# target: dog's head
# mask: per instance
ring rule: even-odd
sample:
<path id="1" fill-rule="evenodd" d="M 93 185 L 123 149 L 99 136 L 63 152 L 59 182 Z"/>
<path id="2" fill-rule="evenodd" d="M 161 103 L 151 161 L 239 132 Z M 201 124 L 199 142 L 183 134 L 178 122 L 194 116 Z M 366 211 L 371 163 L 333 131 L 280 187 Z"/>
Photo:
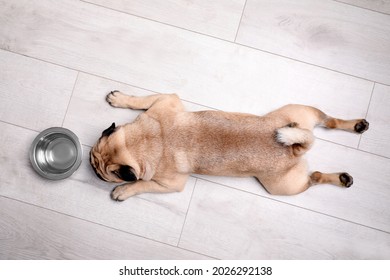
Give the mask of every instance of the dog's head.
<path id="1" fill-rule="evenodd" d="M 101 136 L 96 144 L 92 148 L 90 154 L 90 163 L 97 176 L 104 181 L 119 183 L 125 181 L 131 182 L 137 180 L 137 177 L 133 168 L 125 162 L 123 160 L 123 155 L 126 151 L 124 132 L 122 131 L 120 127 L 116 127 L 114 122 L 110 127 L 103 131 Z"/>

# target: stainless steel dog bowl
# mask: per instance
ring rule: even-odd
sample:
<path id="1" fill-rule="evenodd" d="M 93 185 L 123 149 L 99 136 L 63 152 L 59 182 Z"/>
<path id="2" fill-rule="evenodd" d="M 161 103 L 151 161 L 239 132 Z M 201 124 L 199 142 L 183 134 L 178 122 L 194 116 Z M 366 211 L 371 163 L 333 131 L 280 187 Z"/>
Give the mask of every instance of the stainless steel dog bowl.
<path id="1" fill-rule="evenodd" d="M 54 127 L 42 131 L 33 141 L 29 154 L 32 165 L 36 172 L 47 179 L 56 180 L 63 179 L 69 177 L 77 170 L 81 163 L 82 155 L 82 149 L 81 144 L 77 136 L 71 131 L 67 129 L 59 127 Z"/>

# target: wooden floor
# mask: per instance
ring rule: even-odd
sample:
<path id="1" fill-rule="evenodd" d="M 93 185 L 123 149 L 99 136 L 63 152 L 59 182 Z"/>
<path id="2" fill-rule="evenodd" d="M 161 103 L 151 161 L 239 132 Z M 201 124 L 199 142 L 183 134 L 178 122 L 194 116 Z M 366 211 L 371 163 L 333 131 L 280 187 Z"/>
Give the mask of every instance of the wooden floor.
<path id="1" fill-rule="evenodd" d="M 228 1 L 148 0 L 65 0 L 51 1 L 0 0 L 0 259 L 390 259 L 390 1 L 348 0 L 232 0 Z M 121 203 L 110 200 L 109 194 L 114 185 L 103 182 L 96 177 L 88 163 L 88 152 L 102 131 L 114 121 L 120 124 L 133 120 L 139 112 L 112 108 L 105 101 L 105 95 L 114 88 L 136 95 L 145 95 L 153 92 L 178 93 L 189 110 L 215 109 L 263 114 L 288 103 L 301 103 L 315 106 L 334 116 L 347 119 L 367 118 L 371 127 L 363 136 L 337 131 L 315 130 L 316 143 L 307 156 L 311 169 L 327 172 L 347 171 L 354 176 L 354 186 L 348 190 L 327 185 L 314 187 L 303 194 L 291 197 L 271 196 L 252 178 L 244 179 L 193 175 L 182 193 L 168 194 L 142 194 Z M 29 146 L 39 131 L 52 126 L 61 126 L 71 129 L 80 137 L 84 151 L 84 160 L 79 170 L 69 179 L 54 182 L 42 179 L 33 171 L 28 158 Z"/>

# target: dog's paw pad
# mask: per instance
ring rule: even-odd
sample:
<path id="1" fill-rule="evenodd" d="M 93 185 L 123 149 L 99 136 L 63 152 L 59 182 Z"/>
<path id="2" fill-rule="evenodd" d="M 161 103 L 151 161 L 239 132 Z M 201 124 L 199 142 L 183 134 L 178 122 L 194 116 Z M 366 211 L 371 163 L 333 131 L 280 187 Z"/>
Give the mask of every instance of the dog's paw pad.
<path id="1" fill-rule="evenodd" d="M 347 173 L 341 173 L 339 176 L 340 181 L 342 186 L 347 187 L 345 188 L 349 188 L 353 183 L 353 177 L 351 176 Z"/>
<path id="2" fill-rule="evenodd" d="M 366 131 L 369 127 L 369 123 L 364 119 L 361 120 L 361 121 L 355 124 L 354 128 L 355 132 L 360 133 L 360 134 Z"/>

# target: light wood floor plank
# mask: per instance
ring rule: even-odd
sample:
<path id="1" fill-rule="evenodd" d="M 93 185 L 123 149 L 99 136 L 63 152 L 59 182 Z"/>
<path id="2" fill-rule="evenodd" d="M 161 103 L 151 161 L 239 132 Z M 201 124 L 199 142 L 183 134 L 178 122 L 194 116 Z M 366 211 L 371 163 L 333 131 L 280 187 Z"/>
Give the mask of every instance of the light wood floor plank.
<path id="1" fill-rule="evenodd" d="M 168 0 L 163 1 L 157 0 L 137 0 L 133 1 L 119 0 L 87 0 L 84 2 L 89 2 L 134 15 L 143 17 L 183 28 L 224 39 L 234 41 L 241 17 L 242 11 L 246 0 L 235 0 L 231 1 L 219 0 L 210 1 L 206 0 L 197 0 L 193 1 L 181 0 Z"/>
<path id="2" fill-rule="evenodd" d="M 371 122 L 370 128 L 367 133 L 363 134 L 359 147 L 360 149 L 380 155 L 385 156 L 390 158 L 390 110 L 389 112 L 390 104 L 390 86 L 376 84 L 371 101 L 369 110 L 367 115 L 367 119 Z"/>
<path id="3" fill-rule="evenodd" d="M 336 1 L 345 3 L 363 8 L 364 8 L 383 13 L 390 14 L 390 1 L 388 0 L 336 0 Z"/>
<path id="4" fill-rule="evenodd" d="M 390 57 L 388 53 L 390 46 L 390 15 L 381 14 L 330 0 L 307 0 L 301 1 L 279 0 L 272 1 L 262 0 L 248 0 L 237 38 L 237 42 L 263 50 L 278 54 L 346 73 L 390 85 Z"/>
<path id="5" fill-rule="evenodd" d="M 83 161 L 78 171 L 69 178 L 61 181 L 50 181 L 42 178 L 33 171 L 28 158 L 28 149 L 37 133 L 0 122 L 0 128 L 2 132 L 0 136 L 1 147 L 0 154 L 2 161 L 8 163 L 3 165 L 0 174 L 0 195 L 12 198 L 104 225 L 172 245 L 177 245 L 185 218 L 195 181 L 194 177 L 190 178 L 183 193 L 178 193 L 161 195 L 151 194 L 144 194 L 129 199 L 122 203 L 112 201 L 109 195 L 115 184 L 106 183 L 97 178 L 89 164 L 89 148 L 84 149 Z"/>
<path id="6" fill-rule="evenodd" d="M 372 89 L 373 83 L 308 65 L 264 53 L 251 49 L 142 19 L 74 0 L 58 1 L 53 5 L 47 0 L 26 3 L 20 0 L 14 0 L 12 5 L 8 2 L 2 3 L 2 24 L 0 30 L 0 46 L 31 56 L 76 69 L 159 92 L 176 92 L 182 98 L 196 103 L 223 110 L 263 114 L 288 103 L 300 103 L 317 106 L 329 114 L 343 118 L 357 118 L 365 116 Z M 319 131 L 317 136 L 356 148 L 360 139 L 357 135 L 334 132 L 327 133 Z M 23 26 L 31 26 L 28 31 Z M 16 12 L 18 17 L 10 16 Z"/>
<path id="7" fill-rule="evenodd" d="M 390 255 L 390 234 L 378 231 L 323 215 L 228 188 L 198 179 L 180 244 L 181 248 L 186 248 L 224 259 L 388 259 Z"/>
<path id="8" fill-rule="evenodd" d="M 2 197 L 0 197 L 0 207 L 1 211 L 0 222 L 0 259 L 100 259 L 104 260 L 111 259 L 203 259 L 207 257 L 157 242 L 149 240 L 119 231 L 61 214 Z"/>
<path id="9" fill-rule="evenodd" d="M 61 126 L 65 115 L 66 111 L 76 79 L 77 72 L 12 53 L 6 51 L 0 50 L 0 116 L 0 120 L 35 130 L 42 130 L 52 126 Z"/>
<path id="10" fill-rule="evenodd" d="M 309 209 L 385 231 L 390 232 L 390 210 L 388 201 L 390 200 L 390 159 L 388 159 L 320 140 L 317 140 L 312 148 L 306 155 L 309 165 L 309 171 L 336 172 L 348 172 L 354 177 L 354 184 L 348 189 L 338 187 L 329 185 L 321 185 L 312 187 L 304 193 L 294 196 L 272 196 L 268 194 L 254 178 L 239 178 L 202 176 L 196 175 L 196 177 L 203 178 L 221 184 L 298 206 Z"/>

